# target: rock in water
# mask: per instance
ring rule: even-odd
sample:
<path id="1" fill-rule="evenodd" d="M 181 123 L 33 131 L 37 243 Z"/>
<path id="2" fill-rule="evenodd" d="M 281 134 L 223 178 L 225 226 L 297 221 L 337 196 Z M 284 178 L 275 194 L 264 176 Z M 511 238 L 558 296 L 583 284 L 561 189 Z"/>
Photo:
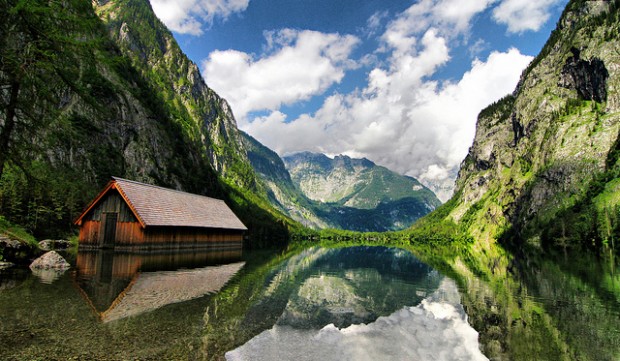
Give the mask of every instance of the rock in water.
<path id="1" fill-rule="evenodd" d="M 61 256 L 55 251 L 50 251 L 41 256 L 31 263 L 30 268 L 31 270 L 40 269 L 44 269 L 65 270 L 70 268 L 70 264 Z"/>
<path id="2" fill-rule="evenodd" d="M 42 250 L 46 251 L 50 251 L 56 249 L 65 249 L 69 248 L 71 245 L 70 241 L 64 240 L 57 240 L 45 239 L 47 240 L 40 241 L 39 244 L 39 248 Z"/>
<path id="3" fill-rule="evenodd" d="M 52 240 L 47 239 L 40 242 L 39 243 L 39 248 L 42 250 L 46 251 L 50 251 L 54 248 L 53 245 L 54 240 Z"/>

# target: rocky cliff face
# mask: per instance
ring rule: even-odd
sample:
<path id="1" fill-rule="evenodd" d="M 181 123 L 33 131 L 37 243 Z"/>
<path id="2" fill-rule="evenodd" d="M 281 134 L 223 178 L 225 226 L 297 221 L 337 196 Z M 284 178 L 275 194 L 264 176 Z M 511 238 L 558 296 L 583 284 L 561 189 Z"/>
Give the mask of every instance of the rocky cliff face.
<path id="1" fill-rule="evenodd" d="M 478 241 L 493 240 L 509 230 L 516 236 L 536 239 L 539 235 L 554 243 L 569 233 L 567 213 L 591 212 L 592 224 L 604 221 L 600 216 L 619 203 L 612 196 L 595 204 L 591 200 L 605 193 L 611 193 L 618 168 L 618 138 L 620 127 L 620 40 L 619 1 L 577 1 L 569 3 L 551 37 L 540 54 L 524 72 L 515 92 L 480 112 L 474 142 L 459 172 L 453 205 L 448 218 L 462 224 Z M 553 235 L 542 230 L 554 228 Z"/>
<path id="2" fill-rule="evenodd" d="M 163 99 L 165 106 L 182 125 L 183 129 L 191 139 L 200 141 L 213 167 L 227 181 L 241 187 L 255 187 L 255 177 L 249 163 L 234 116 L 228 103 L 207 86 L 202 77 L 196 64 L 189 60 L 181 50 L 170 32 L 155 16 L 147 0 L 132 1 L 124 0 L 95 2 L 96 12 L 106 25 L 110 36 L 120 48 L 124 56 L 130 59 L 133 66 L 145 77 L 155 81 Z"/>

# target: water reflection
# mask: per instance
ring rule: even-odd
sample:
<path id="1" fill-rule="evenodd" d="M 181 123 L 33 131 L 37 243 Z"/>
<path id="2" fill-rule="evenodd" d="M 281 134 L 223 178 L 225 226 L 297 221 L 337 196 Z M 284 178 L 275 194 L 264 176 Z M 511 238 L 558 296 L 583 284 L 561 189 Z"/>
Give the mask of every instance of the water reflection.
<path id="1" fill-rule="evenodd" d="M 351 248 L 329 249 L 311 248 L 290 260 L 282 269 L 274 273 L 268 288 L 268 294 L 278 288 L 287 289 L 288 301 L 276 324 L 293 326 L 297 328 L 319 328 L 332 323 L 340 328 L 355 324 L 372 322 L 382 315 L 387 315 L 404 306 L 418 304 L 427 294 L 431 293 L 437 288 L 442 277 L 432 268 L 416 259 L 411 253 L 394 248 L 378 247 L 349 247 Z M 287 285 L 293 287 L 288 293 Z"/>
<path id="2" fill-rule="evenodd" d="M 210 293 L 219 274 L 225 279 L 240 267 L 240 253 L 117 254 L 110 252 L 87 252 L 68 258 L 73 267 L 52 284 L 43 283 L 27 269 L 15 268 L 0 272 L 0 360 L 58 359 L 111 360 L 194 360 L 327 359 L 434 360 L 484 359 L 478 350 L 493 360 L 620 360 L 620 278 L 617 259 L 596 259 L 581 253 L 552 258 L 550 254 L 510 254 L 490 251 L 486 256 L 456 253 L 433 246 L 412 252 L 384 247 L 323 248 L 292 244 L 284 250 L 244 252 L 245 265 L 215 294 Z"/>
<path id="3" fill-rule="evenodd" d="M 84 298 L 92 309 L 104 323 L 152 311 L 166 305 L 186 301 L 216 292 L 224 286 L 229 279 L 239 271 L 244 264 L 241 260 L 241 250 L 150 254 L 129 254 L 103 250 L 92 252 L 79 252 L 76 261 L 75 280 Z"/>
<path id="4" fill-rule="evenodd" d="M 466 315 L 461 304 L 457 287 L 452 280 L 444 277 L 437 290 L 415 307 L 404 307 L 387 316 L 381 317 L 368 324 L 356 324 L 340 329 L 332 324 L 316 330 L 277 325 L 253 338 L 242 346 L 226 354 L 226 359 L 232 361 L 243 360 L 264 361 L 277 359 L 292 360 L 406 360 L 487 360 L 478 347 L 478 333 L 468 324 Z"/>
<path id="5" fill-rule="evenodd" d="M 207 314 L 203 341 L 208 359 L 220 359 L 222 351 L 231 350 L 224 355 L 228 360 L 266 360 L 281 359 L 344 360 L 398 360 L 407 359 L 486 360 L 478 348 L 478 333 L 468 324 L 455 283 L 418 259 L 411 253 L 397 248 L 379 247 L 314 248 L 303 249 L 276 265 L 272 265 L 259 277 L 263 270 L 254 270 L 255 277 L 247 287 L 252 289 L 249 301 L 239 300 L 231 301 L 226 294 L 220 294 L 211 301 Z M 234 294 L 243 294 L 244 285 L 234 289 Z"/>

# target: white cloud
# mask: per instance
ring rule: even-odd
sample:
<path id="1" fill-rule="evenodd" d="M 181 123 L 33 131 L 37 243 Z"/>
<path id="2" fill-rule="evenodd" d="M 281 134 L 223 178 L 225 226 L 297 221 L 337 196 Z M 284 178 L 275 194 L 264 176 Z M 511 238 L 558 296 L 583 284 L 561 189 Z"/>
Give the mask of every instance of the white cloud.
<path id="1" fill-rule="evenodd" d="M 226 19 L 234 13 L 245 11 L 249 4 L 249 0 L 150 0 L 152 8 L 161 21 L 171 30 L 179 33 L 197 35 L 202 34 L 203 22 L 210 25 L 216 17 Z"/>
<path id="2" fill-rule="evenodd" d="M 225 358 L 230 361 L 245 360 L 304 360 L 308 359 L 323 360 L 357 360 L 361 361 L 380 360 L 466 360 L 479 361 L 488 360 L 480 350 L 477 331 L 468 323 L 465 311 L 461 304 L 457 286 L 454 281 L 446 278 L 442 280 L 438 289 L 415 307 L 404 307 L 387 316 L 383 316 L 372 322 L 353 325 L 340 329 L 331 324 L 319 329 L 306 328 L 302 329 L 277 323 L 271 329 L 265 330 L 237 348 L 226 353 Z"/>
<path id="3" fill-rule="evenodd" d="M 497 22 L 508 25 L 508 31 L 512 33 L 518 33 L 530 30 L 536 31 L 540 29 L 543 24 L 550 18 L 550 9 L 565 0 L 539 0 L 535 1 L 527 0 L 503 0 L 493 11 L 493 17 Z"/>
<path id="4" fill-rule="evenodd" d="M 334 94 L 326 99 L 321 109 L 311 115 L 303 115 L 296 119 L 288 119 L 280 112 L 276 111 L 267 116 L 254 119 L 243 128 L 279 154 L 308 150 L 332 154 L 346 154 L 357 157 L 366 157 L 397 172 L 414 176 L 432 187 L 444 201 L 450 196 L 457 169 L 473 140 L 477 115 L 481 109 L 514 90 L 522 71 L 532 58 L 514 49 L 504 52 L 493 52 L 485 61 L 476 59 L 459 81 L 441 83 L 431 79 L 432 75 L 449 61 L 450 40 L 459 32 L 466 33 L 471 19 L 488 5 L 489 1 L 472 2 L 462 6 L 462 12 L 457 11 L 458 2 L 423 0 L 411 7 L 388 25 L 383 36 L 382 51 L 388 53 L 387 64 L 369 71 L 367 87 L 348 94 Z M 450 34 L 432 25 L 452 23 Z"/>
<path id="5" fill-rule="evenodd" d="M 234 50 L 214 51 L 203 63 L 203 73 L 207 83 L 230 103 L 241 125 L 247 113 L 254 111 L 267 110 L 275 111 L 284 105 L 306 100 L 315 95 L 321 94 L 332 85 L 341 81 L 347 69 L 356 66 L 349 58 L 351 52 L 360 40 L 350 35 L 327 34 L 314 31 L 302 31 L 285 29 L 277 32 L 269 32 L 265 34 L 267 42 L 266 50 L 270 52 L 263 57 L 257 59 L 252 55 Z"/>
<path id="6" fill-rule="evenodd" d="M 466 1 L 458 0 L 442 0 L 437 2 L 432 11 L 433 16 L 440 25 L 445 26 L 452 31 L 461 32 L 468 30 L 471 21 L 474 16 L 483 11 L 491 4 L 497 0 L 470 0 Z"/>
<path id="7" fill-rule="evenodd" d="M 374 36 L 380 29 L 383 25 L 384 21 L 388 18 L 389 14 L 390 13 L 386 10 L 382 11 L 378 11 L 371 15 L 367 21 L 366 27 L 361 30 L 367 38 Z"/>
<path id="8" fill-rule="evenodd" d="M 458 0 L 421 0 L 407 9 L 392 22 L 384 35 L 384 40 L 392 47 L 399 49 L 404 45 L 411 45 L 414 36 L 424 33 L 431 28 L 435 28 L 442 37 L 454 37 L 463 34 L 469 30 L 471 21 L 473 17 L 483 11 L 497 0 L 470 0 L 466 1 Z M 411 40 L 408 42 L 404 40 Z"/>
<path id="9" fill-rule="evenodd" d="M 515 49 L 493 52 L 485 59 L 476 59 L 460 80 L 441 82 L 432 77 L 450 61 L 450 50 L 468 36 L 475 16 L 498 3 L 493 13 L 496 19 L 506 23 L 511 31 L 515 31 L 511 16 L 527 16 L 541 21 L 551 6 L 561 0 L 544 0 L 532 3 L 513 0 L 420 0 L 386 25 L 378 51 L 354 62 L 349 58 L 360 40 L 353 36 L 287 29 L 265 33 L 264 53 L 260 57 L 235 50 L 215 51 L 203 63 L 203 73 L 208 84 L 231 103 L 241 128 L 281 155 L 307 150 L 331 154 L 345 154 L 355 157 L 366 157 L 397 172 L 415 177 L 431 187 L 444 202 L 451 195 L 457 170 L 473 140 L 477 115 L 483 108 L 514 90 L 522 71 L 532 59 Z M 325 98 L 322 107 L 313 114 L 304 114 L 291 120 L 281 110 L 282 105 L 291 105 L 325 93 L 333 85 L 342 81 L 346 71 L 362 64 L 369 69 L 366 86 L 347 94 L 333 94 Z M 386 13 L 376 13 L 367 23 L 368 31 L 379 31 Z M 480 39 L 471 46 L 473 52 L 487 45 Z M 266 115 L 248 119 L 247 114 L 265 110 Z"/>
<path id="10" fill-rule="evenodd" d="M 358 157 L 364 156 L 398 172 L 411 175 L 432 186 L 444 201 L 450 196 L 456 171 L 473 140 L 477 115 L 482 108 L 514 90 L 522 70 L 532 59 L 515 49 L 504 52 L 494 52 L 484 61 L 476 59 L 469 70 L 458 82 L 441 83 L 428 79 L 449 60 L 448 42 L 434 27 L 419 36 L 413 36 L 410 29 L 404 29 L 398 19 L 389 25 L 384 37 L 386 50 L 391 49 L 389 64 L 384 68 L 375 68 L 369 74 L 367 88 L 348 94 L 336 94 L 328 97 L 320 110 L 313 115 L 304 115 L 290 122 L 283 113 L 275 112 L 268 116 L 255 119 L 245 127 L 247 131 L 268 146 L 281 154 L 309 150 L 332 154 L 340 153 Z"/>

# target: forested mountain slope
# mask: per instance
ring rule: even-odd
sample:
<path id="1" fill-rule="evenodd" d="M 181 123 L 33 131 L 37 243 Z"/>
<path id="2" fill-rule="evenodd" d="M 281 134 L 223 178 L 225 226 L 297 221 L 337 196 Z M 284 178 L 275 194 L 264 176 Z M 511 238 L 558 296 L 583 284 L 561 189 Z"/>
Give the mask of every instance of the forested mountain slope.
<path id="1" fill-rule="evenodd" d="M 514 93 L 491 105 L 480 113 L 474 142 L 461 166 L 454 197 L 426 222 L 426 226 L 435 221 L 454 222 L 480 243 L 503 237 L 536 243 L 566 245 L 571 243 L 608 244 L 619 236 L 620 152 L 620 13 L 618 1 L 594 1 L 572 0 L 567 6 L 555 30 L 541 52 L 524 72 Z"/>
<path id="2" fill-rule="evenodd" d="M 256 176 L 250 164 L 231 111 L 226 102 L 206 86 L 196 66 L 180 50 L 171 34 L 155 16 L 147 0 L 96 2 L 72 0 L 63 2 L 36 3 L 9 1 L 1 6 L 0 45 L 3 59 L 0 70 L 1 95 L 0 124 L 1 157 L 0 214 L 41 236 L 55 236 L 71 232 L 73 220 L 112 175 L 226 199 L 254 234 L 266 234 L 271 232 L 286 234 L 294 224 L 274 209 L 257 189 Z"/>

